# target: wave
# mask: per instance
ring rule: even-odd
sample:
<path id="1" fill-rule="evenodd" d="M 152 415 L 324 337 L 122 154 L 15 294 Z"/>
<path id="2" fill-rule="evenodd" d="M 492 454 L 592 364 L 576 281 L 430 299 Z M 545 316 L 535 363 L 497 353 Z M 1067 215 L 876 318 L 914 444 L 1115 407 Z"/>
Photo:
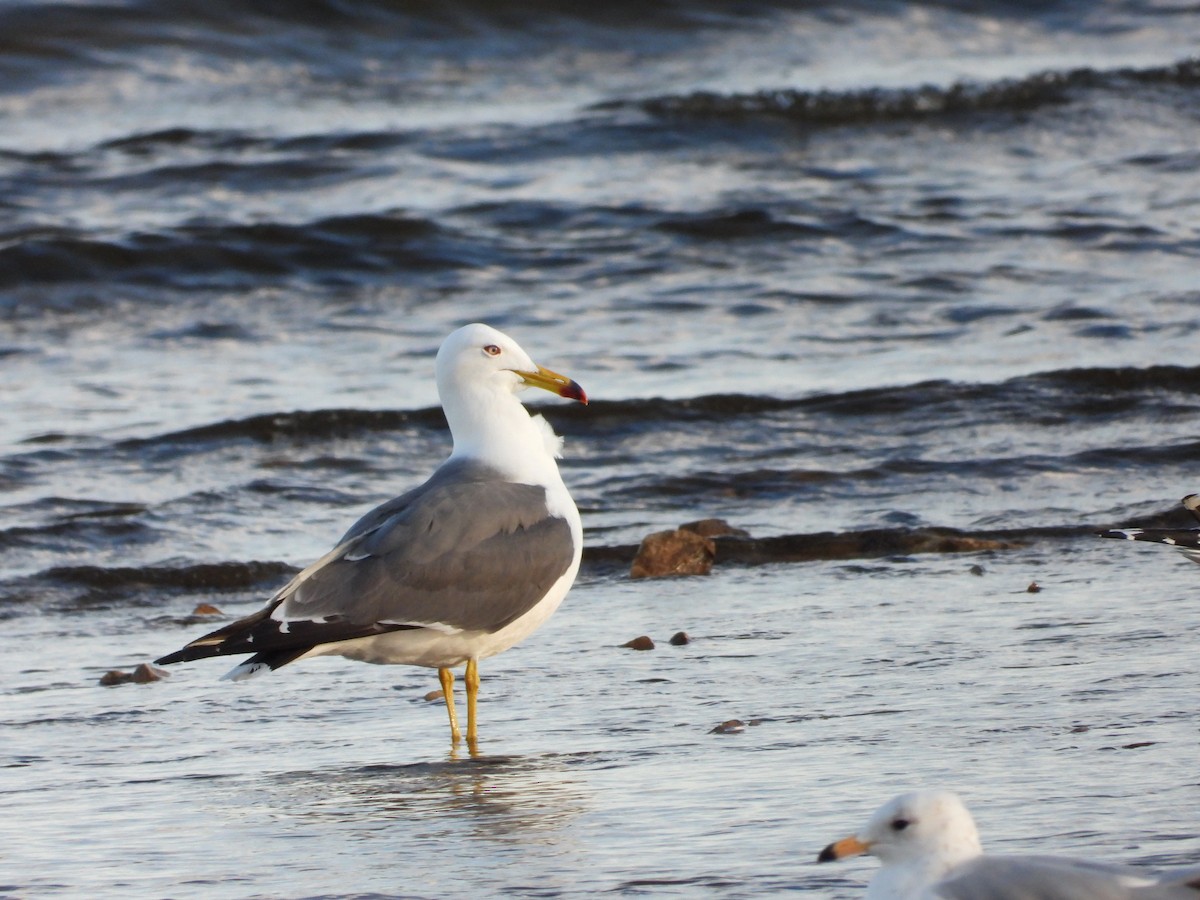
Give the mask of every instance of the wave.
<path id="1" fill-rule="evenodd" d="M 585 4 L 564 0 L 462 0 L 449 4 L 402 0 L 351 3 L 323 0 L 283 3 L 267 0 L 245 2 L 180 0 L 103 4 L 15 0 L 0 5 L 0 93 L 79 80 L 128 64 L 128 58 L 141 54 L 186 54 L 217 67 L 225 61 L 274 60 L 299 65 L 322 81 L 369 82 L 373 76 L 364 59 L 437 60 L 448 52 L 469 55 L 523 54 L 568 46 L 611 52 L 617 40 L 642 36 L 647 48 L 660 48 L 664 40 L 683 43 L 693 34 L 773 27 L 783 16 L 809 16 L 818 27 L 852 27 L 858 19 L 879 17 L 882 5 L 864 0 L 842 4 L 824 0 L 751 0 L 732 5 L 722 0 L 674 0 L 651 4 L 630 0 Z M 1079 0 L 1057 0 L 1035 5 L 1023 0 L 918 0 L 893 7 L 928 7 L 933 14 L 978 15 L 992 22 L 1042 20 L 1047 28 L 1095 28 L 1093 5 Z M 1167 17 L 1173 10 L 1139 9 L 1142 18 Z M 1118 3 L 1109 28 L 1126 28 Z"/>
<path id="2" fill-rule="evenodd" d="M 0 230 L 0 311 L 29 318 L 43 314 L 47 305 L 66 310 L 94 308 L 104 303 L 93 291 L 44 291 L 41 304 L 22 303 L 20 288 L 114 282 L 140 289 L 149 301 L 166 287 L 186 293 L 216 290 L 256 290 L 269 285 L 356 287 L 374 281 L 392 284 L 401 274 L 406 282 L 427 281 L 437 285 L 475 270 L 497 268 L 521 273 L 533 265 L 546 269 L 582 264 L 587 255 L 567 240 L 547 240 L 543 230 L 553 228 L 558 235 L 622 229 L 631 233 L 661 224 L 664 229 L 701 234 L 721 226 L 673 219 L 652 209 L 592 207 L 536 202 L 476 204 L 450 210 L 448 215 L 468 222 L 451 225 L 396 209 L 295 222 L 273 221 L 249 222 L 189 221 L 177 226 L 123 233 L 38 224 Z M 155 192 L 157 179 L 187 184 L 213 177 L 234 188 L 242 182 L 269 189 L 295 175 L 293 162 L 272 164 L 277 173 L 266 176 L 257 164 L 223 163 L 161 168 L 122 177 L 143 182 L 136 192 Z M 87 168 L 90 150 L 70 157 L 69 165 Z M 765 231 L 795 228 L 791 224 L 764 222 Z M 103 192 L 104 178 L 89 186 Z M 158 140 L 152 134 L 136 140 Z"/>
<path id="3" fill-rule="evenodd" d="M 1135 91 L 1157 84 L 1190 88 L 1200 84 L 1200 57 L 1192 57 L 1166 66 L 1104 70 L 1089 68 L 1042 72 L 1024 78 L 985 83 L 960 82 L 947 86 L 926 85 L 910 88 L 872 88 L 850 91 L 785 89 L 729 94 L 702 91 L 679 95 L 665 95 L 632 101 L 620 100 L 595 105 L 597 111 L 636 107 L 652 115 L 671 119 L 728 120 L 778 119 L 805 125 L 834 126 L 897 121 L 941 120 L 991 112 L 1026 112 L 1069 103 L 1085 91 Z"/>
<path id="4" fill-rule="evenodd" d="M 413 426 L 440 429 L 446 428 L 444 414 L 438 406 L 408 411 L 341 409 L 271 413 L 223 421 L 148 437 L 125 440 L 118 445 L 121 449 L 134 450 L 158 446 L 182 446 L 248 440 L 261 443 L 272 443 L 281 439 L 335 438 L 363 432 L 390 431 Z"/>
<path id="5" fill-rule="evenodd" d="M 1063 369 L 986 384 L 939 381 L 790 398 L 748 394 L 712 394 L 689 398 L 637 398 L 540 407 L 560 432 L 591 452 L 566 462 L 582 508 L 645 510 L 709 509 L 741 515 L 756 505 L 867 492 L 882 499 L 881 513 L 888 514 L 889 481 L 911 492 L 919 485 L 1010 483 L 1036 472 L 1126 473 L 1139 467 L 1156 472 L 1200 461 L 1200 440 L 1157 441 L 1151 428 L 1140 446 L 1098 447 L 1094 441 L 1071 442 L 1062 435 L 1135 417 L 1156 423 L 1193 407 L 1200 392 L 1200 365 Z M 14 521 L 0 533 L 0 549 L 19 562 L 0 583 L 0 617 L 31 608 L 81 608 L 115 604 L 151 606 L 166 593 L 228 593 L 247 600 L 268 593 L 295 570 L 284 562 L 226 561 L 134 564 L 161 551 L 163 523 L 191 514 L 204 515 L 209 527 L 242 527 L 236 509 L 252 494 L 292 493 L 319 508 L 343 500 L 327 492 L 328 455 L 296 462 L 321 471 L 271 480 L 273 461 L 254 463 L 230 476 L 220 494 L 165 498 L 166 505 L 51 497 L 10 509 Z M 1106 512 L 1091 512 L 1093 497 L 1081 495 L 1077 506 L 1017 517 L 1019 527 L 998 528 L 1014 517 L 981 520 L 957 528 L 883 515 L 884 528 L 720 540 L 718 563 L 748 565 L 932 553 L 1001 551 L 1024 542 L 1083 539 L 1093 532 L 1118 527 L 1191 527 L 1187 513 L 1174 506 L 1160 514 L 1111 506 Z M 413 430 L 443 431 L 446 427 L 440 407 L 405 410 L 330 409 L 258 415 L 116 442 L 56 447 L 54 459 L 35 467 L 29 478 L 51 481 L 62 462 L 103 473 L 115 458 L 123 471 L 130 463 L 158 465 L 177 454 L 212 454 L 214 465 L 228 465 L 227 445 L 239 443 L 281 444 L 341 441 L 336 465 L 343 470 L 361 466 L 382 442 L 401 456 Z M 1008 433 L 1029 433 L 1031 446 L 1002 442 L 993 453 L 925 455 L 923 437 L 908 451 L 909 437 L 923 433 L 939 443 L 945 429 L 978 428 L 983 421 Z M 637 546 L 610 542 L 629 539 L 628 526 L 616 537 L 602 526 L 588 532 L 584 567 L 596 577 L 627 570 Z M 905 441 L 847 457 L 825 469 L 814 465 L 829 437 L 858 444 L 883 423 L 903 423 Z M 649 465 L 625 466 L 622 459 L 649 450 Z M 121 564 L 47 565 L 65 560 L 120 560 Z M 370 435 L 394 431 L 403 439 L 374 440 Z M 51 452 L 38 443 L 30 457 Z M 213 510 L 234 509 L 227 519 Z"/>
<path id="6" fill-rule="evenodd" d="M 10 618 L 28 610 L 65 612 L 129 606 L 156 607 L 162 604 L 164 595 L 181 594 L 207 595 L 261 593 L 264 600 L 298 569 L 282 562 L 234 561 L 175 566 L 163 565 L 109 567 L 97 565 L 58 566 L 23 577 L 0 582 L 0 618 Z"/>
<path id="7" fill-rule="evenodd" d="M 226 562 L 222 563 L 195 564 L 177 567 L 165 566 L 124 567 L 79 566 L 55 567 L 40 574 L 42 578 L 66 584 L 111 590 L 135 587 L 148 587 L 172 589 L 202 589 L 216 591 L 230 591 L 254 587 L 295 573 L 295 568 L 284 563 L 272 562 Z"/>
<path id="8" fill-rule="evenodd" d="M 753 21 L 792 7 L 783 0 L 753 0 L 731 15 L 724 0 L 695 0 L 649 4 L 633 0 L 611 0 L 602 4 L 579 4 L 566 0 L 463 0 L 448 4 L 401 0 L 354 3 L 320 0 L 281 3 L 270 0 L 196 2 L 192 0 L 99 4 L 25 1 L 0 3 L 0 93 L 82 77 L 88 70 L 106 70 L 120 64 L 122 55 L 175 50 L 244 64 L 249 57 L 299 61 L 314 71 L 324 69 L 333 77 L 361 77 L 364 43 L 393 58 L 444 55 L 449 41 L 483 45 L 499 34 L 520 46 L 560 42 L 565 31 L 578 45 L 593 40 L 609 46 L 612 31 L 701 30 Z M 346 36 L 347 41 L 329 42 L 331 32 Z"/>
<path id="9" fill-rule="evenodd" d="M 847 241 L 892 238 L 908 233 L 894 224 L 877 222 L 854 213 L 838 213 L 825 219 L 802 221 L 778 217 L 763 209 L 741 209 L 736 211 L 665 216 L 653 226 L 656 230 L 696 240 L 716 240 L 723 241 L 746 238 L 791 239 L 820 239 L 832 237 Z"/>
<path id="10" fill-rule="evenodd" d="M 755 417 L 786 412 L 815 413 L 838 417 L 897 415 L 943 420 L 945 412 L 958 405 L 973 407 L 972 417 L 976 417 L 979 404 L 992 404 L 997 411 L 1021 419 L 1047 410 L 1067 417 L 1084 414 L 1115 414 L 1127 412 L 1132 406 L 1159 401 L 1169 408 L 1171 394 L 1200 395 L 1200 367 L 1163 365 L 1147 367 L 1075 368 L 1025 375 L 992 384 L 941 380 L 784 399 L 767 395 L 715 394 L 679 399 L 654 398 L 619 401 L 596 400 L 587 408 L 555 407 L 554 419 L 570 429 L 574 423 L 590 423 L 601 429 L 623 424 L 631 426 L 668 421 L 726 422 L 732 417 Z"/>
<path id="11" fill-rule="evenodd" d="M 900 527 L 828 532 L 787 534 L 768 537 L 732 536 L 715 538 L 715 564 L 746 567 L 810 562 L 909 557 L 914 555 L 994 553 L 1017 549 L 1037 541 L 1090 539 L 1100 532 L 1117 527 L 1188 528 L 1196 524 L 1188 513 L 1176 507 L 1161 512 L 1123 521 L 1004 529 L 972 530 L 944 527 Z M 0 618 L 15 615 L 25 608 L 66 610 L 129 605 L 151 605 L 161 602 L 163 594 L 261 594 L 264 599 L 299 569 L 283 562 L 231 561 L 173 566 L 109 567 L 88 565 L 54 567 L 16 581 L 0 582 Z M 612 577 L 627 574 L 639 548 L 636 544 L 588 545 L 584 548 L 581 572 L 586 577 Z"/>
<path id="12" fill-rule="evenodd" d="M 301 224 L 196 224 L 158 233 L 136 233 L 119 240 L 103 240 L 70 228 L 39 228 L 8 236 L 0 254 L 0 288 L 15 288 L 35 282 L 104 281 L 117 280 L 151 286 L 171 285 L 183 289 L 219 286 L 260 285 L 264 279 L 308 273 L 320 281 L 325 273 L 346 273 L 392 275 L 399 269 L 410 273 L 473 265 L 476 257 L 468 243 L 425 219 L 387 213 L 334 217 Z"/>
<path id="13" fill-rule="evenodd" d="M 809 414 L 840 418 L 899 416 L 944 426 L 957 408 L 964 418 L 1025 422 L 1032 418 L 1043 424 L 1086 417 L 1125 415 L 1135 407 L 1147 414 L 1170 413 L 1178 395 L 1200 396 L 1200 366 L 1161 365 L 1148 367 L 1074 368 L 1021 376 L 995 383 L 972 383 L 941 380 L 791 398 L 764 395 L 720 393 L 687 398 L 594 399 L 587 407 L 566 404 L 530 405 L 530 409 L 547 414 L 564 435 L 597 438 L 670 425 L 729 424 L 733 420 Z M 245 440 L 267 443 L 283 440 L 328 439 L 357 434 L 412 429 L 445 430 L 445 417 L 439 406 L 402 410 L 377 410 L 350 408 L 279 412 L 219 421 L 191 428 L 121 441 L 115 447 L 134 451 L 157 446 L 181 447 Z"/>

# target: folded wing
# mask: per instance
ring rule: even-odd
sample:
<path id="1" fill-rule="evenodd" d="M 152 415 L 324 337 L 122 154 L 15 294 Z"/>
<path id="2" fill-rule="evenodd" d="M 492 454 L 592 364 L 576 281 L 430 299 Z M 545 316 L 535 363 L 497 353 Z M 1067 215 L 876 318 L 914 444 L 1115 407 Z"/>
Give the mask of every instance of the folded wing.
<path id="1" fill-rule="evenodd" d="M 485 465 L 455 462 L 443 466 L 426 484 L 371 511 L 356 523 L 334 549 L 298 574 L 259 611 L 200 638 L 157 662 L 165 664 L 217 655 L 257 654 L 273 669 L 317 646 L 407 628 L 430 628 L 446 632 L 499 630 L 534 607 L 574 561 L 574 541 L 568 521 L 549 512 L 545 490 L 540 486 L 507 482 Z"/>

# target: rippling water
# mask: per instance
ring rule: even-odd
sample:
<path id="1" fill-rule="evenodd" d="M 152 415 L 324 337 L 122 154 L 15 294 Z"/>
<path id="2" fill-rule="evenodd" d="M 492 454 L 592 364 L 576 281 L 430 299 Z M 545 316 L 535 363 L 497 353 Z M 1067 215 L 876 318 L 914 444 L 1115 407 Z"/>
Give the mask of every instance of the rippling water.
<path id="1" fill-rule="evenodd" d="M 1176 499 L 1197 489 L 1200 157 L 1200 16 L 1182 2 L 609 4 L 583 13 L 566 4 L 68 4 L 15 2 L 0 7 L 0 614 L 3 620 L 0 893 L 13 896 L 282 897 L 641 894 L 747 896 L 786 891 L 855 898 L 873 866 L 815 867 L 815 853 L 900 789 L 945 783 L 967 796 L 991 850 L 1057 851 L 1156 865 L 1196 861 L 1195 567 L 1160 548 L 1096 541 L 1095 529 L 1138 521 L 1189 524 Z M 510 331 L 542 363 L 578 378 L 596 402 L 543 410 L 568 441 L 563 470 L 585 517 L 582 581 L 544 630 L 483 668 L 482 758 L 450 756 L 429 672 L 318 659 L 244 686 L 215 681 L 222 668 L 197 662 L 154 684 L 100 688 L 100 675 L 159 656 L 210 626 L 195 604 L 248 613 L 370 506 L 423 479 L 448 449 L 432 378 L 432 353 L 450 329 L 478 318 Z M 643 534 L 719 515 L 760 539 L 756 556 L 726 545 L 710 578 L 630 582 L 626 562 Z M 928 528 L 1018 546 L 966 555 L 915 552 Z M 809 559 L 830 536 L 849 539 L 858 558 Z M 641 632 L 660 642 L 647 654 L 617 648 Z M 731 717 L 750 724 L 735 734 L 710 733 Z M 682 628 L 693 644 L 665 645 Z"/>

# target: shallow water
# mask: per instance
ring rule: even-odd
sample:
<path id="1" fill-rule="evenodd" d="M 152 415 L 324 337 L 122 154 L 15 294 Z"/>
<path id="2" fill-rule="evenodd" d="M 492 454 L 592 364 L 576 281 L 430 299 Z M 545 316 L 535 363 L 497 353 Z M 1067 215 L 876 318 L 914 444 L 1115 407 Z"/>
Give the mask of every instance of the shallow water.
<path id="1" fill-rule="evenodd" d="M 1162 866 L 1197 860 L 1196 568 L 1163 548 L 1096 540 L 1094 530 L 1136 521 L 1191 522 L 1178 506 L 1200 458 L 1198 101 L 1200 18 L 1183 3 L 609 4 L 584 13 L 556 3 L 421 5 L 134 4 L 122 7 L 25 3 L 0 8 L 0 617 L 7 635 L 0 659 L 0 894 L 22 897 L 686 896 L 861 895 L 872 861 L 817 867 L 815 854 L 899 790 L 943 783 L 965 794 L 991 850 L 1058 852 Z M 580 582 L 544 630 L 483 667 L 481 757 L 451 753 L 432 672 L 316 659 L 244 685 L 219 682 L 221 663 L 185 664 L 160 683 L 100 688 L 102 674 L 161 656 L 212 626 L 196 603 L 246 614 L 374 504 L 421 481 L 449 449 L 432 381 L 432 356 L 445 333 L 478 318 L 510 331 L 540 363 L 579 379 L 594 403 L 542 407 L 567 442 L 563 471 L 584 515 L 586 555 Z M 728 553 L 707 579 L 627 580 L 629 549 L 646 533 L 710 515 L 797 548 L 812 534 L 877 531 L 897 541 L 931 527 L 1018 543 L 1018 549 L 736 565 Z M 643 632 L 660 645 L 643 654 L 617 646 Z"/>
<path id="2" fill-rule="evenodd" d="M 38 670 L 5 655 L 7 769 L 5 844 L 17 896 L 459 896 L 584 896 L 599 893 L 744 897 L 789 889 L 852 898 L 872 865 L 816 866 L 815 854 L 827 842 L 858 827 L 877 801 L 909 784 L 957 786 L 973 803 L 990 849 L 1069 852 L 1133 862 L 1182 864 L 1194 856 L 1194 614 L 1187 611 L 1195 574 L 1188 563 L 1146 553 L 1134 566 L 1097 540 L 997 554 L 727 570 L 705 579 L 660 582 L 588 581 L 535 639 L 484 665 L 481 759 L 449 755 L 441 707 L 421 700 L 432 674 L 320 660 L 245 685 L 216 682 L 211 664 L 184 665 L 165 683 L 98 689 L 97 646 L 122 641 L 105 661 L 132 664 L 180 640 L 195 628 L 150 626 L 147 615 L 98 611 L 78 636 L 33 615 L 12 621 L 20 647 L 55 642 L 55 660 Z M 659 639 L 656 650 L 641 653 L 616 647 L 636 630 Z M 714 734 L 712 728 L 734 717 L 749 724 L 740 733 Z M 664 639 L 683 627 L 694 642 L 673 648 Z"/>

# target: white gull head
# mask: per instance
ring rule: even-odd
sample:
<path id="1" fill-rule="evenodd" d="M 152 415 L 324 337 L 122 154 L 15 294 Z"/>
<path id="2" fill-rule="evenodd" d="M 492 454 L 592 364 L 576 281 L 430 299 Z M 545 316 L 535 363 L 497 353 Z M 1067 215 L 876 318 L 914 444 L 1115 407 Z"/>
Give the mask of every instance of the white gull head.
<path id="1" fill-rule="evenodd" d="M 827 846 L 819 858 L 824 861 L 865 853 L 877 857 L 883 865 L 870 884 L 867 896 L 871 900 L 907 900 L 928 895 L 927 889 L 957 867 L 982 854 L 978 832 L 970 813 L 956 794 L 942 790 L 923 790 L 900 795 L 878 809 L 860 833 Z"/>
<path id="2" fill-rule="evenodd" d="M 514 479 L 532 483 L 546 483 L 557 478 L 557 469 L 553 462 L 562 444 L 540 417 L 531 417 L 518 400 L 517 393 L 530 385 L 586 403 L 586 395 L 576 382 L 536 364 L 515 340 L 494 328 L 478 323 L 462 327 L 446 337 L 436 357 L 436 374 L 439 396 L 454 440 L 453 457 L 466 457 L 490 464 Z"/>
<path id="3" fill-rule="evenodd" d="M 819 854 L 819 863 L 864 853 L 876 856 L 883 864 L 866 891 L 868 900 L 1113 900 L 1198 900 L 1200 896 L 1200 866 L 1161 872 L 1062 856 L 1038 855 L 989 855 L 982 853 L 975 824 L 959 798 L 950 792 L 933 790 L 900 795 L 877 810 L 861 833 L 829 845 Z"/>

